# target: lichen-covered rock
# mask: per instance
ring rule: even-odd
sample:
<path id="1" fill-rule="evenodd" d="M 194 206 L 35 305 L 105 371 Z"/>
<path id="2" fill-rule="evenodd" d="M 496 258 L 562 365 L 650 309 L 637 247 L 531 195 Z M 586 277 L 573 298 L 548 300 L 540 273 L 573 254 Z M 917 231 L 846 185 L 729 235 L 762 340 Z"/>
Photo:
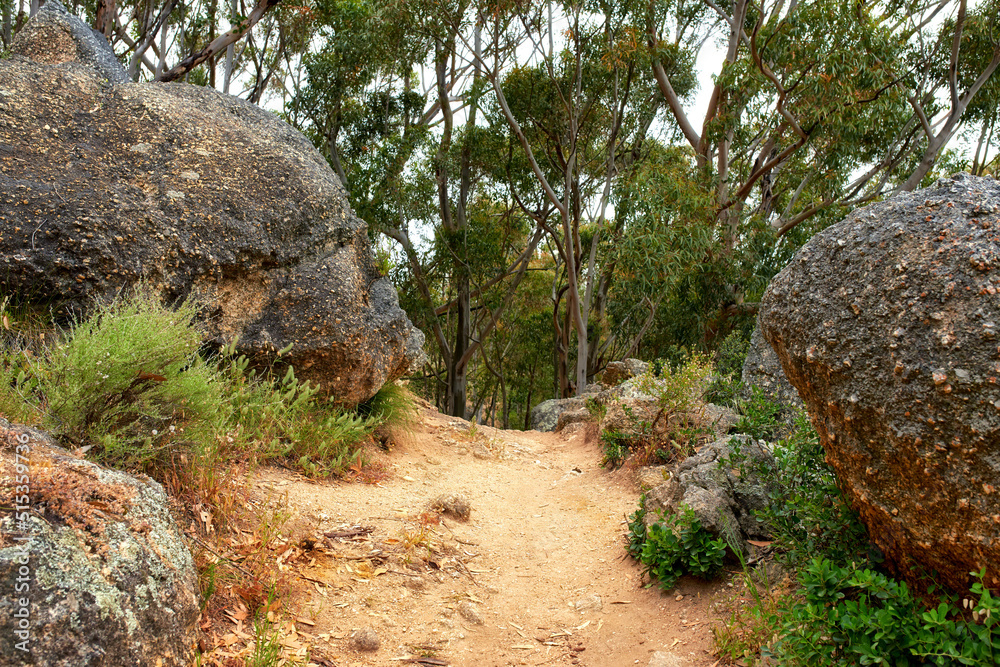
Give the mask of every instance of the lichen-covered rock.
<path id="1" fill-rule="evenodd" d="M 384 384 L 406 373 L 423 350 L 390 282 L 378 273 L 368 241 L 366 224 L 352 212 L 338 178 L 306 138 L 272 114 L 235 97 L 196 85 L 123 82 L 107 43 L 51 0 L 20 34 L 10 56 L 0 62 L 0 290 L 54 304 L 57 317 L 88 309 L 96 298 L 111 298 L 124 286 L 143 281 L 168 301 L 194 294 L 206 305 L 203 316 L 209 335 L 220 343 L 238 337 L 240 350 L 262 367 L 273 362 L 276 350 L 293 345 L 282 360 L 295 366 L 299 378 L 316 382 L 343 403 L 357 403 L 374 395 Z"/>
<path id="2" fill-rule="evenodd" d="M 550 399 L 539 404 L 531 410 L 531 424 L 533 430 L 547 432 L 555 430 L 558 425 L 560 415 L 565 411 L 586 409 L 584 399 L 574 397 L 565 399 Z"/>
<path id="3" fill-rule="evenodd" d="M 562 431 L 569 425 L 585 423 L 591 419 L 591 412 L 586 408 L 580 408 L 578 409 L 566 410 L 560 413 L 557 420 L 556 431 Z"/>
<path id="4" fill-rule="evenodd" d="M 139 665 L 188 666 L 192 661 L 199 607 L 197 574 L 185 540 L 169 514 L 166 493 L 156 481 L 141 479 L 74 457 L 52 444 L 42 433 L 0 421 L 0 498 L 13 499 L 19 482 L 15 447 L 27 440 L 24 451 L 31 464 L 27 474 L 30 511 L 24 517 L 6 512 L 0 520 L 0 588 L 6 592 L 0 599 L 0 664 L 63 667 Z M 27 653 L 18 650 L 14 639 L 25 615 L 27 608 Z M 22 608 L 16 586 L 26 581 L 28 589 L 22 593 L 31 603 Z"/>
<path id="5" fill-rule="evenodd" d="M 756 518 L 755 513 L 767 508 L 768 494 L 763 482 L 748 474 L 741 476 L 735 473 L 730 462 L 732 438 L 723 438 L 704 447 L 694 455 L 682 461 L 668 480 L 647 491 L 644 504 L 646 527 L 660 520 L 662 514 L 673 515 L 685 507 L 690 508 L 703 527 L 714 536 L 724 539 L 730 546 L 741 545 L 745 550 L 745 539 L 768 539 L 768 529 Z M 765 443 L 754 441 L 746 436 L 734 436 L 740 444 L 740 454 L 758 462 L 771 461 L 771 452 Z M 758 466 L 746 466 L 748 471 Z"/>
<path id="6" fill-rule="evenodd" d="M 758 323 L 751 336 L 748 352 L 742 370 L 742 392 L 744 396 L 749 395 L 753 387 L 758 387 L 770 401 L 789 408 L 804 408 L 801 398 L 784 373 L 779 358 L 762 334 Z"/>
<path id="7" fill-rule="evenodd" d="M 617 386 L 634 377 L 642 375 L 648 371 L 649 364 L 640 360 L 631 358 L 621 361 L 614 361 L 607 364 L 602 376 L 602 383 L 609 387 Z"/>
<path id="8" fill-rule="evenodd" d="M 857 211 L 811 239 L 771 283 L 761 303 L 760 329 L 777 353 L 787 376 L 805 401 L 833 469 L 875 541 L 901 573 L 916 577 L 919 567 L 956 591 L 968 590 L 970 572 L 986 568 L 986 585 L 1000 590 L 1000 344 L 1000 183 L 959 174 L 921 191 L 900 194 Z"/>

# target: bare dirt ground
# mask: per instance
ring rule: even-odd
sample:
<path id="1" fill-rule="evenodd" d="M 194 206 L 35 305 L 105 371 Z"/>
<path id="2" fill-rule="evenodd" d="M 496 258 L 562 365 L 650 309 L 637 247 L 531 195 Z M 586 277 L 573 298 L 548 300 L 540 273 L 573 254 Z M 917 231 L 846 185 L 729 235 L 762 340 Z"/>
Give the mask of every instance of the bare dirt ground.
<path id="1" fill-rule="evenodd" d="M 684 578 L 672 592 L 643 587 L 641 569 L 625 552 L 625 517 L 636 509 L 639 492 L 634 470 L 603 470 L 599 444 L 582 431 L 571 434 L 506 431 L 478 426 L 423 408 L 416 428 L 384 456 L 385 476 L 379 483 L 313 482 L 279 468 L 258 472 L 258 492 L 287 500 L 298 538 L 282 556 L 294 590 L 284 609 L 292 615 L 282 639 L 287 651 L 309 652 L 312 664 L 342 666 L 419 664 L 487 667 L 512 665 L 663 666 L 707 667 L 719 663 L 711 654 L 712 603 L 727 587 Z M 430 510 L 435 498 L 458 494 L 472 507 L 468 520 Z M 375 633 L 378 650 L 361 650 Z"/>

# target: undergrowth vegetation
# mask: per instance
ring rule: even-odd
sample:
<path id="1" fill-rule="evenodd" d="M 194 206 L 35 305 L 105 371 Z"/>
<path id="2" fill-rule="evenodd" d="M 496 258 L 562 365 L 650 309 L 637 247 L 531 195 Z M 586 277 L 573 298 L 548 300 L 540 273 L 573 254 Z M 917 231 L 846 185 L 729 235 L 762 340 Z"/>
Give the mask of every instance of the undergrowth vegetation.
<path id="1" fill-rule="evenodd" d="M 275 551 L 287 544 L 286 525 L 289 516 L 279 499 L 258 497 L 249 481 L 249 472 L 262 463 L 283 465 L 313 478 L 361 473 L 366 443 L 400 437 L 413 423 L 417 412 L 411 395 L 392 383 L 354 411 L 338 407 L 321 395 L 317 387 L 297 379 L 291 365 L 257 371 L 232 343 L 219 350 L 205 349 L 196 321 L 198 306 L 191 299 L 167 308 L 141 287 L 95 309 L 90 315 L 58 328 L 40 313 L 11 307 L 10 299 L 0 302 L 3 344 L 0 348 L 0 415 L 11 421 L 44 427 L 66 447 L 110 466 L 146 473 L 161 482 L 192 519 L 188 534 L 200 572 L 202 606 L 208 620 L 223 611 L 244 615 L 257 637 L 245 664 L 276 665 L 275 621 L 287 588 Z"/>
<path id="2" fill-rule="evenodd" d="M 641 506 L 629 519 L 629 553 L 645 566 L 644 572 L 650 579 L 650 585 L 655 581 L 663 591 L 671 590 L 681 576 L 689 575 L 705 579 L 712 579 L 721 571 L 727 549 L 725 542 L 714 538 L 702 527 L 700 522 L 689 508 L 670 516 L 662 515 L 647 528 L 644 522 L 645 511 Z"/>
<path id="3" fill-rule="evenodd" d="M 743 577 L 746 591 L 744 604 L 734 609 L 724 625 L 715 629 L 717 648 L 722 656 L 754 664 L 765 658 L 772 664 L 800 666 L 851 665 L 996 665 L 1000 659 L 1000 628 L 996 627 L 1000 603 L 979 580 L 965 596 L 948 595 L 930 586 L 926 594 L 916 592 L 883 568 L 881 555 L 871 542 L 856 512 L 848 504 L 831 469 L 826 464 L 818 436 L 805 415 L 799 413 L 789 434 L 775 444 L 771 464 L 740 453 L 737 441 L 729 465 L 739 469 L 741 476 L 754 475 L 761 479 L 769 495 L 768 508 L 757 515 L 769 527 L 778 559 L 794 576 L 786 586 L 777 586 L 745 567 Z M 757 394 L 748 398 L 742 429 L 764 435 L 776 432 L 782 423 L 781 412 Z"/>
<path id="4" fill-rule="evenodd" d="M 634 382 L 636 390 L 653 398 L 652 409 L 648 411 L 637 409 L 624 402 L 616 402 L 612 406 L 587 404 L 592 417 L 602 419 L 613 409 L 619 413 L 613 423 L 606 423 L 600 435 L 603 454 L 602 465 L 613 468 L 620 467 L 627 459 L 639 466 L 675 461 L 693 454 L 695 447 L 712 433 L 711 425 L 705 419 L 702 409 L 705 394 L 713 373 L 713 364 L 709 358 L 699 353 L 685 354 L 673 360 L 659 360 Z"/>
<path id="5" fill-rule="evenodd" d="M 293 366 L 284 366 L 276 376 L 250 368 L 249 359 L 235 352 L 236 341 L 211 356 L 200 348 L 201 334 L 195 324 L 196 304 L 189 300 L 168 309 L 141 289 L 98 308 L 91 316 L 54 331 L 46 344 L 34 350 L 6 347 L 0 359 L 4 382 L 0 389 L 0 403 L 10 418 L 40 423 L 63 441 L 110 465 L 147 472 L 157 479 L 183 455 L 193 465 L 214 464 L 227 459 L 246 459 L 252 463 L 281 462 L 314 477 L 339 475 L 361 460 L 361 446 L 374 431 L 407 422 L 407 396 L 400 387 L 388 387 L 357 412 L 339 408 L 321 397 L 317 387 L 296 379 Z"/>

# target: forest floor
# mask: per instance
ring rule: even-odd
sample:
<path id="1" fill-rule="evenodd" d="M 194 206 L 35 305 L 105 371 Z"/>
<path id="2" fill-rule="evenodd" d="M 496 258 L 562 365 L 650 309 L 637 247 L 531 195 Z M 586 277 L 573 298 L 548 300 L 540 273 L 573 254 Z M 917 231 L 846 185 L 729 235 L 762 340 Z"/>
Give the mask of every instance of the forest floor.
<path id="1" fill-rule="evenodd" d="M 283 532 L 295 536 L 278 559 L 292 587 L 283 602 L 285 618 L 280 638 L 286 656 L 307 652 L 313 665 L 359 666 L 416 664 L 466 666 L 548 665 L 704 667 L 720 664 L 712 654 L 712 624 L 718 622 L 717 606 L 732 590 L 724 579 L 709 584 L 685 577 L 669 592 L 645 585 L 641 566 L 626 555 L 626 517 L 636 509 L 639 495 L 636 471 L 627 467 L 613 472 L 602 468 L 600 446 L 593 432 L 547 433 L 500 430 L 475 425 L 423 406 L 417 424 L 365 472 L 367 480 L 315 482 L 278 467 L 258 470 L 255 494 L 285 504 L 292 517 Z M 467 520 L 431 509 L 441 496 L 456 496 L 459 513 L 464 500 L 472 510 Z M 240 621 L 239 636 L 254 632 L 249 621 Z"/>

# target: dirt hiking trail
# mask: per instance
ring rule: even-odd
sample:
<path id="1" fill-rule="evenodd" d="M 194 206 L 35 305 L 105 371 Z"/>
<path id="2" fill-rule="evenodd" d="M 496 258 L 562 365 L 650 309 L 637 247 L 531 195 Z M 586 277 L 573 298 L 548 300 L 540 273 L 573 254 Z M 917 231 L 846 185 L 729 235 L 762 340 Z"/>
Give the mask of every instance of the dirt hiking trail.
<path id="1" fill-rule="evenodd" d="M 625 553 L 625 517 L 636 509 L 639 492 L 634 470 L 602 470 L 599 442 L 583 430 L 569 434 L 496 430 L 448 417 L 424 406 L 416 426 L 383 457 L 384 474 L 378 483 L 312 482 L 287 471 L 270 468 L 258 473 L 258 493 L 287 501 L 297 539 L 283 555 L 294 589 L 284 608 L 292 617 L 282 641 L 287 651 L 308 647 L 313 664 L 342 666 L 419 664 L 477 667 L 536 665 L 707 667 L 718 663 L 711 653 L 712 602 L 725 583 L 706 584 L 685 577 L 670 594 L 642 586 L 641 568 Z M 453 512 L 437 513 L 430 508 L 441 496 L 460 496 L 444 500 Z M 463 500 L 472 508 L 467 521 L 454 515 L 464 511 Z"/>

